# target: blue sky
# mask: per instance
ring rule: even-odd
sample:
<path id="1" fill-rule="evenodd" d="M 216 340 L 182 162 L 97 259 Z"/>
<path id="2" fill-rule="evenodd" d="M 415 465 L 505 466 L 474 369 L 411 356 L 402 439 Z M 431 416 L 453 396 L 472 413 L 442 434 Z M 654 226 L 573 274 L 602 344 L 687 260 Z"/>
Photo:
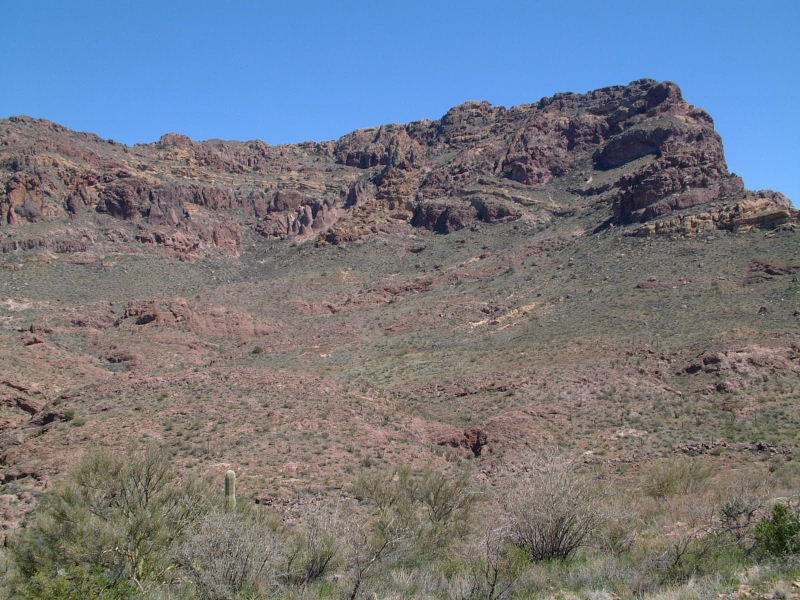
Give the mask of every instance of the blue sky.
<path id="1" fill-rule="evenodd" d="M 173 130 L 195 138 L 262 139 L 274 143 L 332 139 L 359 127 L 440 117 L 449 107 L 474 98 L 508 106 L 531 102 L 560 91 L 580 92 L 648 77 L 677 81 L 689 101 L 710 110 L 725 141 L 730 169 L 743 176 L 748 187 L 777 189 L 800 203 L 800 120 L 797 113 L 800 83 L 800 4 L 799 0 L 585 1 L 514 2 L 411 0 L 400 2 L 334 0 L 322 1 L 88 1 L 0 0 L 4 24 L 0 42 L 0 117 L 26 113 L 128 143 L 152 141 Z"/>

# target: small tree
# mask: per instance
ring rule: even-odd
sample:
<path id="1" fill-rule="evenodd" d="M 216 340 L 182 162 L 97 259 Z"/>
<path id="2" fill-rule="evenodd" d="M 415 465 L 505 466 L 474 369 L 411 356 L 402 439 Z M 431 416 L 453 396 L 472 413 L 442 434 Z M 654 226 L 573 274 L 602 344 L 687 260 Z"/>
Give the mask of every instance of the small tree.
<path id="1" fill-rule="evenodd" d="M 481 537 L 472 548 L 473 559 L 470 566 L 470 591 L 466 598 L 479 598 L 487 600 L 500 600 L 508 597 L 512 594 L 514 586 L 521 573 L 521 568 L 518 549 L 511 547 L 504 532 L 498 529 L 488 529 Z"/>
<path id="2" fill-rule="evenodd" d="M 393 516 L 385 516 L 375 519 L 365 519 L 356 514 L 340 520 L 340 536 L 343 553 L 344 576 L 343 580 L 345 597 L 349 600 L 354 600 L 365 596 L 367 584 L 379 575 L 386 566 L 398 558 L 408 539 L 407 529 Z"/>
<path id="3" fill-rule="evenodd" d="M 301 526 L 293 535 L 286 547 L 284 559 L 285 565 L 283 577 L 288 584 L 299 586 L 306 586 L 324 578 L 334 566 L 336 558 L 339 552 L 339 544 L 333 533 L 333 525 L 330 521 L 330 516 L 314 515 L 306 515 L 304 522 Z"/>
<path id="4" fill-rule="evenodd" d="M 21 534 L 14 547 L 14 558 L 24 578 L 30 579 L 40 573 L 52 575 L 65 570 L 84 569 L 91 573 L 100 573 L 112 580 L 128 580 L 141 591 L 161 581 L 176 565 L 172 555 L 172 546 L 208 508 L 204 496 L 196 485 L 189 481 L 180 481 L 177 472 L 167 456 L 154 446 L 124 458 L 101 452 L 90 455 L 68 477 L 43 498 L 34 520 Z"/>
<path id="5" fill-rule="evenodd" d="M 383 518 L 389 519 L 405 530 L 407 537 L 415 543 L 420 554 L 428 554 L 448 545 L 465 534 L 470 514 L 478 497 L 468 472 L 451 475 L 429 468 L 416 471 L 405 466 L 363 475 L 357 482 L 354 491 L 356 496 L 374 507 L 376 514 Z"/>
<path id="6" fill-rule="evenodd" d="M 762 481 L 760 486 L 753 488 L 743 485 L 729 489 L 726 499 L 717 507 L 718 522 L 715 528 L 717 533 L 727 535 L 742 551 L 749 552 L 754 548 L 754 527 L 757 518 L 762 512 L 764 505 L 764 501 L 759 490 L 765 486 Z"/>
<path id="7" fill-rule="evenodd" d="M 128 580 L 113 580 L 101 574 L 92 573 L 83 567 L 76 567 L 62 571 L 56 577 L 40 572 L 24 584 L 18 592 L 18 597 L 24 600 L 85 600 L 90 598 L 94 600 L 127 600 L 136 597 L 136 590 Z"/>

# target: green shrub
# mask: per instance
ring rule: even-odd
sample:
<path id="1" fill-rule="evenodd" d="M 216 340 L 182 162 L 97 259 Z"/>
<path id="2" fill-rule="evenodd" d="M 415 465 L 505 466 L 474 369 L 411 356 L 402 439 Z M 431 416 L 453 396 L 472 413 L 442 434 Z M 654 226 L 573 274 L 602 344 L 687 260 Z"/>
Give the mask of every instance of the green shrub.
<path id="1" fill-rule="evenodd" d="M 463 536 L 477 498 L 468 473 L 464 472 L 453 476 L 428 468 L 416 471 L 405 466 L 363 475 L 356 484 L 354 494 L 374 507 L 377 514 L 386 517 L 403 529 L 408 537 L 413 540 L 420 557 L 438 551 Z"/>
<path id="2" fill-rule="evenodd" d="M 777 557 L 800 553 L 800 515 L 797 510 L 785 504 L 776 504 L 773 508 L 771 516 L 763 519 L 755 527 L 756 549 L 763 555 Z"/>
<path id="3" fill-rule="evenodd" d="M 657 564 L 662 584 L 688 581 L 692 578 L 710 574 L 723 575 L 731 575 L 742 567 L 745 563 L 743 551 L 726 536 L 707 534 L 703 531 L 696 530 L 687 532 L 672 539 L 663 555 L 657 560 Z"/>
<path id="4" fill-rule="evenodd" d="M 330 524 L 324 523 L 319 518 L 309 517 L 306 522 L 299 530 L 295 532 L 290 542 L 285 549 L 285 578 L 288 583 L 302 586 L 319 581 L 328 574 L 334 565 L 336 557 L 339 551 L 339 544 L 330 530 Z"/>
<path id="5" fill-rule="evenodd" d="M 102 574 L 90 571 L 84 567 L 74 567 L 61 574 L 54 576 L 42 572 L 38 573 L 25 584 L 20 591 L 19 597 L 25 600 L 123 600 L 134 597 L 136 590 L 128 580 L 114 580 Z"/>
<path id="6" fill-rule="evenodd" d="M 32 582 L 57 575 L 66 569 L 68 573 L 102 573 L 114 581 L 126 581 L 143 590 L 162 580 L 174 567 L 173 546 L 207 509 L 205 498 L 193 483 L 180 481 L 169 459 L 158 449 L 150 448 L 123 458 L 100 452 L 88 457 L 62 482 L 43 498 L 34 518 L 15 540 L 13 551 L 14 561 L 23 579 Z M 75 581 L 85 582 L 71 577 L 60 581 L 59 585 L 68 591 Z"/>

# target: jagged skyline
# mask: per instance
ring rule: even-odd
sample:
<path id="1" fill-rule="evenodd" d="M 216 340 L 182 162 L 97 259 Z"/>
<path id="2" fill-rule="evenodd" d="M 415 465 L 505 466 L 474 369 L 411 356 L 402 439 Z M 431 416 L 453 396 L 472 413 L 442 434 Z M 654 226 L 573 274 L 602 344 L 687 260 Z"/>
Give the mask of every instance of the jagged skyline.
<path id="1" fill-rule="evenodd" d="M 361 2 L 336 3 L 310 2 L 291 7 L 269 2 L 220 6 L 210 2 L 139 3 L 134 9 L 86 1 L 62 6 L 57 3 L 10 4 L 3 10 L 9 31 L 0 44 L 6 59 L 0 70 L 8 84 L 0 102 L 0 117 L 26 113 L 128 143 L 153 141 L 174 130 L 196 139 L 262 139 L 272 144 L 337 138 L 357 128 L 440 116 L 451 107 L 473 98 L 507 106 L 536 101 L 556 90 L 578 92 L 646 77 L 679 82 L 689 101 L 710 111 L 725 142 L 729 166 L 753 189 L 772 187 L 797 200 L 796 166 L 800 133 L 792 112 L 797 91 L 793 60 L 800 52 L 793 28 L 800 18 L 797 3 L 773 2 L 767 8 L 744 4 L 678 3 L 656 8 L 628 2 L 607 3 L 600 7 L 584 1 L 556 7 L 522 2 L 500 14 L 476 2 L 459 3 L 457 12 L 443 3 L 409 3 L 377 10 Z"/>

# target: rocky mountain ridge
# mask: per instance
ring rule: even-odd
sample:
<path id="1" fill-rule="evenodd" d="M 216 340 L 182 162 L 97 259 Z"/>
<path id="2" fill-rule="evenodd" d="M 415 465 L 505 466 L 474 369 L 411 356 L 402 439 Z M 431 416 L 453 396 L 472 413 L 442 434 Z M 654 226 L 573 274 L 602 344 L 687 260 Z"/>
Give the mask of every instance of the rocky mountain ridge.
<path id="1" fill-rule="evenodd" d="M 332 243 L 352 241 L 373 233 L 419 227 L 445 233 L 481 222 L 521 220 L 544 224 L 568 212 L 597 210 L 597 227 L 622 226 L 635 235 L 670 233 L 689 235 L 712 229 L 770 228 L 799 222 L 790 201 L 778 192 L 746 190 L 740 177 L 728 172 L 721 140 L 708 113 L 687 103 L 675 83 L 644 80 L 582 94 L 564 93 L 530 104 L 507 108 L 474 101 L 452 108 L 439 120 L 361 129 L 332 142 L 271 146 L 264 142 L 194 141 L 180 134 L 165 134 L 157 143 L 126 146 L 42 120 L 19 116 L 0 121 L 0 245 L 5 252 L 45 245 L 58 252 L 106 242 L 166 249 L 187 256 L 214 249 L 238 253 L 245 238 L 293 238 Z M 41 222 L 64 224 L 63 236 L 31 236 L 17 226 Z M 88 230 L 76 227 L 78 215 L 95 216 Z"/>

